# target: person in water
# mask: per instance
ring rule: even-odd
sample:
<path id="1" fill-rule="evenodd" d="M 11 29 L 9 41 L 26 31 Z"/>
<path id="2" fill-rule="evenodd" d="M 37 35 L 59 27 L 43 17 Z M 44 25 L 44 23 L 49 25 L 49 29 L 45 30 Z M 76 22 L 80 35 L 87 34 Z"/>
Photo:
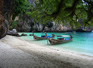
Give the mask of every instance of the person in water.
<path id="1" fill-rule="evenodd" d="M 54 33 L 53 35 L 52 33 L 52 38 L 55 37 Z"/>
<path id="2" fill-rule="evenodd" d="M 72 35 L 70 35 L 71 39 L 73 38 Z"/>

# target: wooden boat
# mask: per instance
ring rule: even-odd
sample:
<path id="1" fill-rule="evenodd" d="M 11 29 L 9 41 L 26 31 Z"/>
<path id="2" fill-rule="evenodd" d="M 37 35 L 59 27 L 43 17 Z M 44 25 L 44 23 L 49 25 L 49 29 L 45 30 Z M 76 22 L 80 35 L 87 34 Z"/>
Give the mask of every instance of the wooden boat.
<path id="1" fill-rule="evenodd" d="M 46 40 L 48 38 L 44 37 L 39 37 L 35 35 L 33 35 L 33 38 L 36 40 Z"/>
<path id="2" fill-rule="evenodd" d="M 48 39 L 51 45 L 59 44 L 64 43 L 66 43 L 72 41 L 72 39 L 68 40 L 60 40 L 56 39 L 58 40 L 54 39 Z"/>
<path id="3" fill-rule="evenodd" d="M 48 38 L 47 39 L 50 43 L 52 45 L 58 44 L 65 43 L 72 41 L 72 37 L 73 36 L 69 35 L 69 39 L 65 39 L 62 35 L 60 36 L 64 38 L 59 38 L 55 39 L 46 37 Z M 47 34 L 45 35 L 47 36 Z"/>
<path id="4" fill-rule="evenodd" d="M 47 40 L 47 37 L 43 35 L 40 37 L 37 36 L 33 34 L 33 38 L 36 40 Z M 48 36 L 48 38 L 53 38 L 53 36 Z"/>

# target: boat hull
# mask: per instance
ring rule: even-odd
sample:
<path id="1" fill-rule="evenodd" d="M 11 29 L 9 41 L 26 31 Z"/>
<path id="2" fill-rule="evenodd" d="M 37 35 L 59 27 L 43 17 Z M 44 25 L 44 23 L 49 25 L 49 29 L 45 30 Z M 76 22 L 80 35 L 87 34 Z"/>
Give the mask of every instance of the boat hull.
<path id="1" fill-rule="evenodd" d="M 34 35 L 33 38 L 36 40 L 46 40 L 48 38 L 39 37 Z"/>
<path id="2" fill-rule="evenodd" d="M 50 44 L 52 45 L 65 43 L 72 41 L 72 39 L 68 40 L 61 40 L 49 39 Z"/>

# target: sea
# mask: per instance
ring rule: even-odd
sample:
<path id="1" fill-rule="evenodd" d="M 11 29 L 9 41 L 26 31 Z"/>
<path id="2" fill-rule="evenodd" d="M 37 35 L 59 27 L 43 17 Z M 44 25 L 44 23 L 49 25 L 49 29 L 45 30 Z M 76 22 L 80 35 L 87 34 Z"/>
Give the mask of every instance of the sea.
<path id="1" fill-rule="evenodd" d="M 48 31 L 47 35 L 48 34 L 52 35 L 50 34 L 61 35 L 72 35 L 73 39 L 72 41 L 67 43 L 54 45 L 52 45 L 48 42 L 47 44 L 47 40 L 35 40 L 34 41 L 33 36 L 28 36 L 33 33 L 25 33 L 23 34 L 27 34 L 27 36 L 24 36 L 20 37 L 30 42 L 31 41 L 33 43 L 40 44 L 38 45 L 45 46 L 55 48 L 60 50 L 64 50 L 63 49 L 69 52 L 70 50 L 70 52 L 74 52 L 80 54 L 86 55 L 93 56 L 93 32 L 76 32 L 72 31 L 74 32 L 66 32 L 62 33 L 64 32 L 60 33 L 62 32 L 58 33 L 49 33 Z M 41 37 L 41 35 L 45 34 L 43 33 L 34 33 L 35 35 Z M 18 33 L 21 35 L 23 33 Z"/>

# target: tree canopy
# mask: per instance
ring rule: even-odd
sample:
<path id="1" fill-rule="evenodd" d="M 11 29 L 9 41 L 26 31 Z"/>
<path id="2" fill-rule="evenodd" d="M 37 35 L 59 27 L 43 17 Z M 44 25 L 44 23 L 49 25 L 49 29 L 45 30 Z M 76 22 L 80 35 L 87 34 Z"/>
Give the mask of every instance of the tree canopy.
<path id="1" fill-rule="evenodd" d="M 28 0 L 14 0 L 14 12 L 13 10 L 14 16 L 13 17 L 14 19 L 16 15 L 17 16 L 21 14 L 26 12 L 28 8 L 27 9 L 28 5 L 29 7 Z"/>
<path id="2" fill-rule="evenodd" d="M 70 25 L 74 26 L 78 26 L 81 24 L 76 21 L 79 20 L 81 17 L 83 20 L 83 22 L 84 26 L 91 25 L 93 25 L 92 23 L 93 21 L 93 7 L 92 9 L 93 5 L 93 0 L 36 0 L 35 3 L 35 5 L 31 5 L 31 11 L 26 13 L 31 16 L 32 16 L 32 19 L 33 17 L 35 21 L 40 22 L 44 22 L 42 23 L 48 22 L 52 20 L 58 23 L 67 23 L 67 21 Z"/>
<path id="3" fill-rule="evenodd" d="M 6 19 L 11 18 L 11 16 L 14 21 L 15 17 L 20 15 L 24 12 L 25 13 L 26 12 L 28 8 L 27 9 L 28 5 L 29 7 L 28 0 L 2 0 L 4 1 L 3 5 L 2 9 L 3 7 L 3 15 L 4 15 Z M 7 20 L 9 21 L 11 19 Z M 1 7 L 1 6 L 0 5 L 0 7 Z"/>

